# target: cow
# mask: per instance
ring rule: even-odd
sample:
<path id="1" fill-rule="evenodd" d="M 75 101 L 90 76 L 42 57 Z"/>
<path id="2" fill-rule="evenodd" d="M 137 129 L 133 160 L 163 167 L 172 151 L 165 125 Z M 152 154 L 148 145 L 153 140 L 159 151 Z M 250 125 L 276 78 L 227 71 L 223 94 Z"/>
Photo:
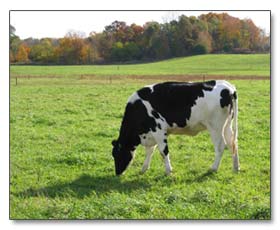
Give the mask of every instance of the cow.
<path id="1" fill-rule="evenodd" d="M 204 130 L 208 130 L 214 145 L 215 153 L 215 159 L 210 170 L 216 171 L 218 170 L 224 149 L 228 147 L 231 152 L 233 161 L 233 170 L 239 171 L 239 163 L 237 139 L 238 131 L 237 126 L 238 104 L 236 88 L 228 82 L 223 80 L 213 80 L 205 82 L 166 82 L 145 86 L 134 93 L 129 97 L 121 125 L 118 139 L 112 141 L 113 148 L 112 153 L 114 159 L 116 175 L 121 175 L 132 161 L 134 157 L 136 147 L 140 144 L 144 146 L 146 151 L 146 157 L 142 169 L 142 174 L 149 168 L 152 155 L 156 145 L 164 161 L 166 174 L 169 175 L 172 171 L 169 155 L 168 142 L 167 138 L 169 134 L 184 134 L 194 136 Z"/>

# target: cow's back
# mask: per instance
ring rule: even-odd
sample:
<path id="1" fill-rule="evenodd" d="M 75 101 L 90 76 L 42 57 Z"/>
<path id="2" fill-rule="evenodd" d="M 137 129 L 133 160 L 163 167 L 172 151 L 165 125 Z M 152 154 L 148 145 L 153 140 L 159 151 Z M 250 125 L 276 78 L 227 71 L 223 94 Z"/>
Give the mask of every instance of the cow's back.
<path id="1" fill-rule="evenodd" d="M 141 100 L 148 102 L 152 106 L 153 110 L 160 114 L 165 119 L 169 126 L 171 126 L 175 123 L 179 127 L 186 127 L 186 120 L 190 119 L 191 113 L 191 109 L 196 103 L 197 98 L 204 97 L 206 91 L 212 91 L 216 83 L 215 81 L 208 81 L 210 82 L 196 83 L 174 82 L 166 82 L 157 84 L 150 86 L 145 87 L 137 91 L 137 94 Z"/>

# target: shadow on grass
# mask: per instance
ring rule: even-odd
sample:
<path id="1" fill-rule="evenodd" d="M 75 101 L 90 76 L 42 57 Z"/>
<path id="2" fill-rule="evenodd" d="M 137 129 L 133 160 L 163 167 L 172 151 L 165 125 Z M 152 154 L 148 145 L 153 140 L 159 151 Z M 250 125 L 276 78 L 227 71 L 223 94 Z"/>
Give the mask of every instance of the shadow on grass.
<path id="1" fill-rule="evenodd" d="M 214 178 L 217 172 L 210 170 L 208 170 L 208 171 L 202 174 L 195 179 L 195 182 L 202 182 L 210 178 Z"/>
<path id="2" fill-rule="evenodd" d="M 16 194 L 17 196 L 32 197 L 48 197 L 52 198 L 59 197 L 75 197 L 82 198 L 92 193 L 101 194 L 108 193 L 106 192 L 116 191 L 124 193 L 129 193 L 136 190 L 143 189 L 145 190 L 150 188 L 152 186 L 148 182 L 140 179 L 139 178 L 131 181 L 122 181 L 121 177 L 111 176 L 102 176 L 96 177 L 89 175 L 82 175 L 74 181 L 67 183 L 58 184 L 41 188 L 39 189 L 35 189 L 31 188 L 22 192 Z"/>
<path id="3" fill-rule="evenodd" d="M 209 170 L 204 173 L 195 177 L 196 178 L 188 179 L 184 182 L 191 183 L 200 183 L 205 181 L 209 179 L 214 179 L 216 174 L 216 172 L 211 170 Z"/>
<path id="4" fill-rule="evenodd" d="M 66 183 L 59 183 L 51 186 L 43 187 L 38 189 L 30 188 L 26 190 L 15 194 L 16 196 L 25 197 L 47 197 L 51 198 L 60 197 L 72 197 L 83 198 L 93 193 L 98 195 L 116 191 L 123 193 L 130 193 L 137 190 L 147 190 L 151 188 L 153 181 L 151 183 L 143 178 L 137 177 L 133 180 L 126 181 L 122 177 L 118 177 L 113 175 L 101 176 L 95 176 L 84 174 L 79 177 L 73 181 Z M 208 171 L 194 178 L 190 179 L 184 180 L 185 183 L 200 183 L 206 180 L 214 178 L 216 173 L 211 171 Z M 157 179 L 161 181 L 163 180 L 165 185 L 173 184 L 169 177 L 164 176 Z"/>

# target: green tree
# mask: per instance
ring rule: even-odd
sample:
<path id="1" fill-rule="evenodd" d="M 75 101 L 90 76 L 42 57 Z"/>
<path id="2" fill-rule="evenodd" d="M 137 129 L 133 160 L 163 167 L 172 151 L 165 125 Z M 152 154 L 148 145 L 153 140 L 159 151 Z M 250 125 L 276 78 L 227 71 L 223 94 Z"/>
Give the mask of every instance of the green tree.
<path id="1" fill-rule="evenodd" d="M 16 62 L 16 56 L 18 52 L 19 47 L 21 43 L 21 41 L 19 37 L 15 34 L 16 30 L 11 24 L 10 26 L 10 45 L 9 50 L 10 58 L 10 62 L 12 63 Z"/>
<path id="2" fill-rule="evenodd" d="M 47 64 L 56 63 L 57 61 L 57 57 L 55 52 L 55 48 L 52 43 L 50 39 L 46 38 L 43 39 L 37 44 L 31 47 L 30 55 L 29 55 L 31 60 L 34 62 L 42 63 L 43 64 Z"/>
<path id="3" fill-rule="evenodd" d="M 123 43 L 119 41 L 119 42 L 114 43 L 111 51 L 111 60 L 114 61 L 123 61 L 125 60 L 125 56 Z"/>

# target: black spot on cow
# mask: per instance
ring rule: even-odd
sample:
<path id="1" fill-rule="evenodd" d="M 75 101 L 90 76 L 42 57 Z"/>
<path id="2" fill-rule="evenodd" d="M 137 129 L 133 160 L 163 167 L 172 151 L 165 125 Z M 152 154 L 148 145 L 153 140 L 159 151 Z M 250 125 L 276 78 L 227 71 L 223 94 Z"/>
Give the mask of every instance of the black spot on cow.
<path id="1" fill-rule="evenodd" d="M 233 94 L 233 98 L 236 100 L 237 99 L 237 95 L 236 90 Z"/>
<path id="2" fill-rule="evenodd" d="M 163 152 L 165 155 L 168 155 L 169 151 L 168 149 L 168 145 L 166 145 Z"/>
<path id="3" fill-rule="evenodd" d="M 164 139 L 164 143 L 167 143 L 167 141 L 168 140 Z"/>
<path id="4" fill-rule="evenodd" d="M 160 130 L 161 128 L 161 126 L 158 122 L 157 126 Z"/>
<path id="5" fill-rule="evenodd" d="M 232 109 L 232 100 L 234 96 L 230 94 L 229 90 L 227 89 L 223 89 L 220 94 L 221 98 L 220 100 L 220 104 L 222 108 L 226 107 L 230 105 Z"/>
<path id="6" fill-rule="evenodd" d="M 153 116 L 157 119 L 161 118 L 160 117 L 158 113 L 154 110 L 151 111 L 153 112 L 151 112 Z"/>
<path id="7" fill-rule="evenodd" d="M 196 104 L 196 100 L 200 97 L 204 97 L 204 91 L 209 91 L 213 90 L 214 86 L 216 85 L 216 81 L 210 81 L 206 82 L 195 83 L 175 82 L 166 82 L 157 84 L 153 86 L 153 92 L 150 88 L 146 87 L 139 90 L 137 92 L 140 98 L 149 102 L 156 113 L 152 116 L 157 117 L 158 112 L 166 121 L 171 127 L 174 122 L 178 127 L 186 127 L 186 120 L 190 118 L 191 114 L 191 110 L 192 106 Z"/>
<path id="8" fill-rule="evenodd" d="M 214 80 L 210 80 L 212 81 L 208 81 L 203 83 L 202 82 L 203 90 L 209 91 L 212 91 L 213 87 L 216 85 L 216 81 Z"/>
<path id="9" fill-rule="evenodd" d="M 148 98 L 149 98 L 152 91 L 150 88 L 146 87 L 145 87 L 141 89 L 137 91 L 137 92 L 139 96 L 140 97 L 144 100 L 148 100 Z"/>

